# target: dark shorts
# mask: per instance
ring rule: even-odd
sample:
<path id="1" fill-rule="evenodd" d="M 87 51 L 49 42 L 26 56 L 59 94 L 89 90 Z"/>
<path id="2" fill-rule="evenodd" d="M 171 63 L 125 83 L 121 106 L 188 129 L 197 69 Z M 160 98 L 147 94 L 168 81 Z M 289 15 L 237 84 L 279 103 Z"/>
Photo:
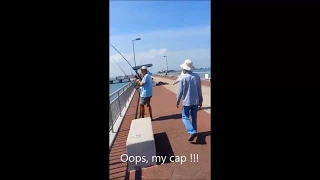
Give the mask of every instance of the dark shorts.
<path id="1" fill-rule="evenodd" d="M 140 97 L 140 104 L 143 105 L 150 104 L 150 100 L 152 96 L 150 97 Z"/>

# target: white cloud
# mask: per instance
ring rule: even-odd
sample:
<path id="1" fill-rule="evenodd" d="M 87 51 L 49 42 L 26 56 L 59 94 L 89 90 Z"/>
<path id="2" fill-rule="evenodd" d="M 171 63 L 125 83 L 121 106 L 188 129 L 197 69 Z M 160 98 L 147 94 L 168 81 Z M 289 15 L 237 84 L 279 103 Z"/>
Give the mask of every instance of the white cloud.
<path id="1" fill-rule="evenodd" d="M 166 48 L 162 48 L 158 50 L 154 49 L 149 50 L 151 51 L 139 53 L 136 54 L 136 58 L 140 58 L 142 60 L 154 58 L 158 56 L 164 55 L 167 51 L 167 49 Z"/>
<path id="2" fill-rule="evenodd" d="M 158 56 L 164 55 L 167 51 L 167 49 L 166 48 L 162 48 L 158 50 L 154 49 L 152 49 L 146 52 L 143 52 L 135 53 L 135 57 L 137 64 L 143 63 L 147 61 L 145 60 L 152 60 L 152 58 L 154 58 Z M 125 60 L 119 53 L 111 56 L 110 57 L 111 60 L 113 59 L 119 63 L 120 62 L 125 61 Z M 125 53 L 127 54 L 122 54 L 129 62 L 134 59 L 133 54 L 134 53 L 128 54 L 130 53 Z M 109 61 L 112 63 L 115 61 L 113 61 Z M 131 63 L 129 64 L 133 65 L 133 63 Z"/>
<path id="3" fill-rule="evenodd" d="M 113 59 L 118 62 L 121 61 L 125 61 L 123 57 L 119 54 L 117 54 L 110 56 L 110 58 L 112 60 Z M 124 54 L 125 55 L 121 54 L 129 61 L 132 59 L 130 58 L 134 59 L 130 56 L 132 55 Z M 111 63 L 115 61 L 111 61 L 110 61 Z"/>
<path id="4" fill-rule="evenodd" d="M 153 49 L 147 52 L 138 53 L 136 57 L 137 65 L 146 64 L 152 64 L 154 65 L 149 69 L 153 74 L 163 69 L 165 70 L 167 66 L 166 60 L 162 55 L 167 55 L 168 65 L 169 70 L 179 70 L 180 66 L 186 58 L 192 60 L 195 67 L 198 68 L 210 67 L 211 62 L 210 61 L 211 58 L 210 53 L 210 48 L 198 49 L 190 49 L 178 51 L 168 51 L 164 48 L 157 50 Z M 114 77 L 115 76 L 123 75 L 123 73 L 118 66 L 114 64 L 114 61 L 111 61 L 110 66 L 110 76 Z M 126 73 L 127 74 L 131 74 L 131 67 L 126 63 L 121 56 L 121 60 L 117 62 Z M 131 58 L 126 60 L 128 60 L 133 67 L 134 65 L 133 58 Z M 131 53 L 130 57 L 134 57 Z"/>
<path id="5" fill-rule="evenodd" d="M 191 39 L 195 36 L 199 37 L 200 36 L 206 36 L 211 33 L 210 32 L 210 25 L 206 25 L 208 26 L 193 27 L 176 29 L 171 29 L 156 31 L 140 33 L 124 34 L 112 36 L 110 37 L 110 41 L 113 42 L 126 40 L 132 43 L 131 40 L 136 38 L 139 37 L 144 41 L 149 40 L 163 40 L 163 38 L 167 39 L 171 39 L 173 38 L 177 39 L 182 37 L 185 38 Z"/>
<path id="6" fill-rule="evenodd" d="M 172 50 L 170 51 L 181 50 L 187 48 L 206 48 L 210 46 L 210 26 L 204 26 L 202 27 L 195 27 L 175 29 L 171 29 L 141 33 L 136 33 L 110 36 L 110 43 L 118 49 L 121 53 L 128 52 L 132 53 L 132 40 L 138 38 L 142 39 L 134 42 L 135 50 L 136 52 L 143 51 L 148 51 L 153 48 L 156 49 L 166 48 Z M 111 54 L 115 52 L 110 46 Z"/>
<path id="7" fill-rule="evenodd" d="M 179 69 L 179 65 L 186 59 L 191 59 L 196 67 L 210 67 L 210 26 L 204 26 L 200 27 L 195 27 L 175 29 L 169 29 L 165 30 L 141 33 L 124 34 L 122 35 L 110 36 L 110 43 L 122 53 L 125 58 L 129 61 L 132 66 L 134 66 L 132 43 L 132 39 L 141 38 L 141 41 L 134 41 L 136 65 L 152 63 L 154 65 L 150 69 L 151 72 L 155 73 L 163 68 L 166 69 L 166 63 L 164 55 L 168 57 L 168 63 L 169 69 Z M 130 67 L 118 53 L 110 46 L 110 74 L 112 77 L 118 75 L 123 75 L 123 72 L 113 62 L 112 58 L 114 58 L 127 74 L 131 74 Z"/>

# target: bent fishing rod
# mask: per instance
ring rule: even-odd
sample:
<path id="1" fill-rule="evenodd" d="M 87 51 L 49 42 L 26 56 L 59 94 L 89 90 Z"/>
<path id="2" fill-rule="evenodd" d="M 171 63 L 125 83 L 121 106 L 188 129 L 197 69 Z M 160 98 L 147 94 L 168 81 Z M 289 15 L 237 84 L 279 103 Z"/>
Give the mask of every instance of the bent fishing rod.
<path id="1" fill-rule="evenodd" d="M 112 45 L 111 44 L 110 42 L 109 45 L 121 55 L 129 65 L 136 73 L 137 75 L 136 76 L 141 82 L 142 79 L 140 75 L 137 71 L 137 70 L 133 68 L 133 67 L 123 55 Z M 141 85 L 137 85 L 136 83 L 135 89 L 139 92 L 138 90 L 140 86 Z M 140 93 L 138 93 L 139 97 L 140 100 Z M 137 111 L 136 113 L 136 117 L 134 118 L 137 118 Z M 119 64 L 118 66 L 120 67 Z M 133 85 L 135 85 L 134 83 Z M 141 117 L 141 114 L 140 115 Z"/>
<path id="2" fill-rule="evenodd" d="M 133 67 L 125 57 L 112 45 L 111 44 L 110 42 L 109 44 L 110 46 L 120 54 L 129 65 L 136 73 L 138 78 L 141 80 L 142 80 L 141 76 L 140 75 L 137 71 L 137 69 L 136 71 Z"/>
<path id="3" fill-rule="evenodd" d="M 140 91 L 138 89 L 140 88 L 140 84 L 139 86 L 136 82 L 131 82 L 130 78 L 129 77 L 129 82 L 133 85 L 135 90 L 138 92 L 139 100 L 140 98 Z M 112 58 L 114 61 L 125 75 L 128 76 L 126 74 L 119 64 Z M 135 120 L 138 116 L 138 111 L 136 111 L 135 118 Z M 133 75 L 132 71 L 131 72 Z M 137 107 L 138 109 L 138 106 Z"/>
<path id="4" fill-rule="evenodd" d="M 119 64 L 112 58 L 113 60 L 124 74 L 126 75 L 124 76 L 130 77 L 127 75 L 126 74 Z M 134 86 L 136 90 L 140 93 L 138 90 L 136 82 L 133 82 L 129 79 L 131 78 L 128 79 L 130 83 Z"/>

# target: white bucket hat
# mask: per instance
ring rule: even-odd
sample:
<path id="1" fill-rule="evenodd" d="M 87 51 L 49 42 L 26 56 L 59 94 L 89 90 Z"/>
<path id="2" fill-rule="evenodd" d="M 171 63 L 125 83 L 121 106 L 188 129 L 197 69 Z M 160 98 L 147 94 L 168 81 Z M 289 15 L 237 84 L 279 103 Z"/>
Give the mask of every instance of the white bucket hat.
<path id="1" fill-rule="evenodd" d="M 188 59 L 186 59 L 183 64 L 180 65 L 181 68 L 189 71 L 196 69 L 195 68 L 193 65 L 192 61 Z"/>

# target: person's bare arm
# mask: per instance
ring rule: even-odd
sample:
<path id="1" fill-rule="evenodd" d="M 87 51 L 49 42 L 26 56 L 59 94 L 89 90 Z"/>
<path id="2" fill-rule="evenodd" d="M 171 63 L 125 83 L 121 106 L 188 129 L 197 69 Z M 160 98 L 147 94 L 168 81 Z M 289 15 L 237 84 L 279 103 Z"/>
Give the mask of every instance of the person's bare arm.
<path id="1" fill-rule="evenodd" d="M 145 74 L 147 75 L 144 75 L 142 80 L 141 81 L 139 80 L 136 81 L 138 82 L 140 86 L 142 86 L 146 83 L 147 77 L 150 75 Z"/>
<path id="2" fill-rule="evenodd" d="M 142 81 L 138 80 L 137 81 L 140 86 L 143 86 L 144 84 Z"/>
<path id="3" fill-rule="evenodd" d="M 178 82 L 179 84 L 179 79 L 177 79 L 177 80 L 173 82 L 173 85 L 177 84 Z"/>
<path id="4" fill-rule="evenodd" d="M 178 84 L 181 78 L 184 74 L 182 71 L 181 73 L 177 79 L 173 82 L 173 85 L 177 84 L 177 82 Z"/>

